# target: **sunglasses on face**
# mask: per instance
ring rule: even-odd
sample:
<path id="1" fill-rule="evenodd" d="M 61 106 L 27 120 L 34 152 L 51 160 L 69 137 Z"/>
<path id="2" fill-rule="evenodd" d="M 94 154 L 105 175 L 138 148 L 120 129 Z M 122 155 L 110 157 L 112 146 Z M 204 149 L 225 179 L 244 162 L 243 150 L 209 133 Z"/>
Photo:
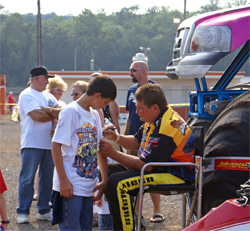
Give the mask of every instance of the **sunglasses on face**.
<path id="1" fill-rule="evenodd" d="M 71 96 L 78 96 L 80 94 L 77 93 L 73 93 L 75 94 L 71 93 Z"/>
<path id="2" fill-rule="evenodd" d="M 128 70 L 131 72 L 136 72 L 138 70 L 144 70 L 142 69 L 136 68 L 132 68 Z"/>

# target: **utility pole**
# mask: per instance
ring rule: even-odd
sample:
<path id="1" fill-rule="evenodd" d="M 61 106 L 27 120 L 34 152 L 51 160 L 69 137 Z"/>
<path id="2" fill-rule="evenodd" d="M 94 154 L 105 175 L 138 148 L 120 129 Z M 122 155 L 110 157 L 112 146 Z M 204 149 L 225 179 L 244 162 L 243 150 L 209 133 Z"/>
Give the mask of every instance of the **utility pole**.
<path id="1" fill-rule="evenodd" d="M 186 0 L 184 0 L 184 9 L 183 20 L 187 19 L 186 18 Z"/>
<path id="2" fill-rule="evenodd" d="M 94 71 L 94 53 L 92 50 L 92 58 L 90 62 L 90 67 L 91 71 Z"/>
<path id="3" fill-rule="evenodd" d="M 75 50 L 74 55 L 75 53 L 74 58 L 74 71 L 76 71 L 77 63 L 77 48 L 75 48 Z"/>
<path id="4" fill-rule="evenodd" d="M 37 64 L 38 66 L 42 66 L 42 44 L 41 27 L 41 22 L 40 5 L 40 0 L 38 0 L 38 7 L 37 24 Z"/>

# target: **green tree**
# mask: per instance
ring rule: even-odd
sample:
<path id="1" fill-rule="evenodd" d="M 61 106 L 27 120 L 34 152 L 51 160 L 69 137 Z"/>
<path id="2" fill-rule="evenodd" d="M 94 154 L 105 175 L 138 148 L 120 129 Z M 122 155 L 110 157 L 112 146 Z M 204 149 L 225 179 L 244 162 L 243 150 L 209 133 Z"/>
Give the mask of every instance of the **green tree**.
<path id="1" fill-rule="evenodd" d="M 100 41 L 101 37 L 103 24 L 101 20 L 89 10 L 85 9 L 81 14 L 76 17 L 74 17 L 74 20 L 73 25 L 74 31 L 72 35 L 74 39 L 75 43 L 75 47 L 77 48 L 77 60 L 81 60 L 77 64 L 77 70 L 89 70 L 90 68 L 90 61 L 92 57 L 92 51 L 95 53 L 98 49 L 98 45 Z"/>
<path id="2" fill-rule="evenodd" d="M 43 21 L 42 26 L 42 40 L 43 60 L 43 64 L 50 70 L 73 70 L 74 64 L 73 62 L 74 58 L 74 49 L 73 42 L 71 38 L 73 31 L 71 28 L 73 23 L 73 19 L 65 20 L 63 16 L 53 16 L 55 17 L 48 19 L 50 20 Z"/>
<path id="3" fill-rule="evenodd" d="M 120 10 L 120 12 L 116 12 L 115 14 L 116 22 L 117 24 L 122 25 L 126 27 L 126 26 L 130 26 L 128 25 L 132 20 L 133 22 L 135 18 L 137 18 L 136 12 L 139 10 L 139 6 L 137 5 L 133 6 L 132 6 L 128 8 L 125 7 Z"/>
<path id="4" fill-rule="evenodd" d="M 169 7 L 151 7 L 143 14 L 138 14 L 139 6 L 135 5 L 107 15 L 102 8 L 97 14 L 93 14 L 90 10 L 85 9 L 77 16 L 68 15 L 64 16 L 58 16 L 54 13 L 42 15 L 42 46 L 43 64 L 50 70 L 74 70 L 74 57 L 75 47 L 77 50 L 77 70 L 90 70 L 90 61 L 94 53 L 95 70 L 101 69 L 103 71 L 128 70 L 130 64 L 133 56 L 137 53 L 141 52 L 140 47 L 149 47 L 152 49 L 148 53 L 150 71 L 164 71 L 167 65 L 172 59 L 174 36 L 176 29 L 172 18 L 183 18 L 182 13 L 176 10 L 169 10 Z M 4 7 L 0 5 L 0 22 L 1 74 L 7 75 L 7 86 L 26 86 L 30 69 L 36 65 L 37 55 L 37 36 L 36 15 L 31 14 L 21 15 L 16 13 L 12 14 L 4 11 Z M 188 13 L 188 17 L 198 13 L 203 13 L 220 9 L 219 4 L 219 0 L 210 0 L 210 4 L 201 7 L 200 11 Z M 230 6 L 246 5 L 246 0 L 233 0 Z M 225 64 L 219 64 L 217 68 L 225 68 Z"/>
<path id="5" fill-rule="evenodd" d="M 210 0 L 210 4 L 204 5 L 206 6 L 201 6 L 200 8 L 200 12 L 202 13 L 214 11 L 221 9 L 223 9 L 217 5 L 219 5 L 219 0 Z"/>
<path id="6" fill-rule="evenodd" d="M 249 4 L 250 4 L 250 3 L 247 3 L 247 0 L 233 0 L 232 3 L 228 2 L 225 6 L 227 8 L 231 8 L 237 6 L 235 7 L 239 6 L 243 6 Z"/>
<path id="7" fill-rule="evenodd" d="M 232 5 L 235 6 L 240 6 L 247 5 L 247 0 L 233 0 L 233 1 Z M 248 4 L 250 4 L 249 2 Z"/>
<path id="8" fill-rule="evenodd" d="M 1 29 L 1 35 L 0 39 L 1 43 L 1 72 L 6 74 L 8 86 L 21 86 L 26 85 L 29 77 L 23 78 L 21 77 L 27 75 L 30 69 L 30 66 L 34 66 L 34 62 L 36 53 L 34 31 L 36 31 L 36 27 L 31 23 L 25 24 L 25 17 L 17 13 L 15 13 L 6 17 L 5 22 Z"/>

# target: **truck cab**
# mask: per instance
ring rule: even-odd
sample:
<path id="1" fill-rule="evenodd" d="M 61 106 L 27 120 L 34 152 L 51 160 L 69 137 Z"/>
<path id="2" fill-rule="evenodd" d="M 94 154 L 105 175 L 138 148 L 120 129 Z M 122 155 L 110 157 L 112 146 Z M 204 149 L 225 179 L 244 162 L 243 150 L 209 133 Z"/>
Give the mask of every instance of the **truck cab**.
<path id="1" fill-rule="evenodd" d="M 204 14 L 196 15 L 183 21 L 179 26 L 176 36 L 173 49 L 173 57 L 171 62 L 169 62 L 166 68 L 166 74 L 170 79 L 185 78 L 202 78 L 213 65 L 222 58 L 236 49 L 249 40 L 250 11 L 250 7 L 242 7 L 240 8 L 233 8 L 210 12 Z"/>
<path id="2" fill-rule="evenodd" d="M 214 120 L 230 101 L 246 91 L 243 89 L 234 90 L 226 88 L 249 57 L 249 52 L 250 34 L 249 30 L 250 26 L 250 7 L 244 7 L 227 9 L 196 15 L 182 22 L 179 27 L 176 36 L 173 49 L 173 57 L 171 62 L 169 62 L 166 68 L 166 74 L 170 79 L 187 78 L 194 78 L 197 91 L 189 93 L 190 103 L 190 108 L 189 117 L 211 120 Z M 205 74 L 221 59 L 234 51 L 241 46 L 242 47 L 227 69 L 212 89 L 208 89 L 206 83 Z"/>

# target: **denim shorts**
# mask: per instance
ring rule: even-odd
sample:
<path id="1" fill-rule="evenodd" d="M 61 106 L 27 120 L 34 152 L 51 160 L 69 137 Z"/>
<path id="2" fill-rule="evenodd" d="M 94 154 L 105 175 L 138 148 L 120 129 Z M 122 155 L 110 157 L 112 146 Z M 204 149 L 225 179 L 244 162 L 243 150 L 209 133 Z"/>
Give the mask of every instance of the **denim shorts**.
<path id="1" fill-rule="evenodd" d="M 110 214 L 99 214 L 99 220 L 98 222 L 99 230 L 113 230 L 113 225 L 112 221 L 111 216 Z"/>

